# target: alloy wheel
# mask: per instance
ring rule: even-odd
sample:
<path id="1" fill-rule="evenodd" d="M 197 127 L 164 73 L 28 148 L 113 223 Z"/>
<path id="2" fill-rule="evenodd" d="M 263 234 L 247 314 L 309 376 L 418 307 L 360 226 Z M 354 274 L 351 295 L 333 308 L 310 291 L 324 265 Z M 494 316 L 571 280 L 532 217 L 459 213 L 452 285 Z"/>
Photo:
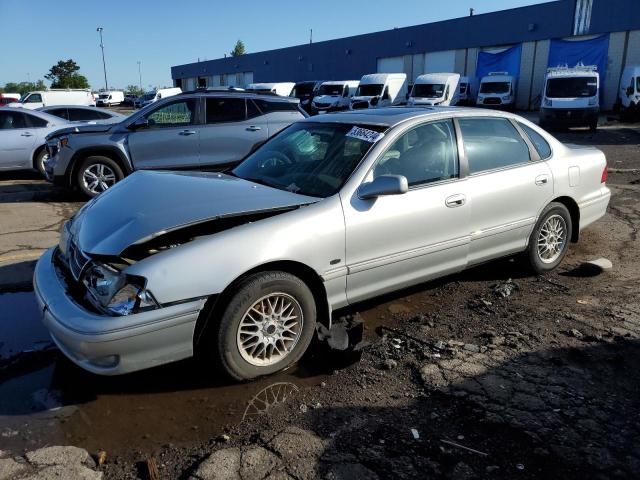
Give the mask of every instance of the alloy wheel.
<path id="1" fill-rule="evenodd" d="M 537 247 L 538 256 L 542 262 L 547 264 L 555 262 L 561 256 L 567 241 L 567 228 L 565 220 L 562 216 L 557 214 L 549 216 L 540 229 L 538 236 Z"/>
<path id="2" fill-rule="evenodd" d="M 301 335 L 303 324 L 303 315 L 301 306 L 295 298 L 285 293 L 278 292 L 267 295 L 257 300 L 245 313 L 238 327 L 237 336 L 237 347 L 243 359 L 252 365 L 259 366 L 269 366 L 279 362 L 287 356 L 293 350 Z"/>
<path id="3" fill-rule="evenodd" d="M 115 172 L 107 165 L 99 163 L 91 165 L 84 170 L 82 178 L 85 188 L 93 194 L 98 194 L 103 192 L 116 183 L 117 179 Z"/>

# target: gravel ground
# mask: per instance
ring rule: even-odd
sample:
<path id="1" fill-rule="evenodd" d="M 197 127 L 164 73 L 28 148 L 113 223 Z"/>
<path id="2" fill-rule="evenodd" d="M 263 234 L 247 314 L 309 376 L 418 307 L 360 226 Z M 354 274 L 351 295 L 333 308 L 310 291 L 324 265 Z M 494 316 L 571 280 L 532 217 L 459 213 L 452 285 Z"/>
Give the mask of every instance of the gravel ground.
<path id="1" fill-rule="evenodd" d="M 194 434 L 194 440 L 141 448 L 135 441 L 140 432 L 132 432 L 130 449 L 112 456 L 93 471 L 109 479 L 136 478 L 198 479 L 229 478 L 337 479 L 358 478 L 640 478 L 640 289 L 638 268 L 640 213 L 640 129 L 633 126 L 610 125 L 593 134 L 578 131 L 558 134 L 562 141 L 597 145 L 606 152 L 611 170 L 608 184 L 614 193 L 608 214 L 585 232 L 556 272 L 542 277 L 530 276 L 517 259 L 502 260 L 338 312 L 352 326 L 364 322 L 365 347 L 356 352 L 338 353 L 316 344 L 310 362 L 335 362 L 333 373 L 316 377 L 278 399 L 248 421 L 231 422 L 206 439 Z M 600 258 L 609 259 L 613 268 L 603 270 L 585 262 Z M 4 461 L 13 458 L 0 454 L 0 479 Z M 176 375 L 176 370 L 165 369 L 168 375 Z M 191 408 L 187 403 L 172 408 Z"/>

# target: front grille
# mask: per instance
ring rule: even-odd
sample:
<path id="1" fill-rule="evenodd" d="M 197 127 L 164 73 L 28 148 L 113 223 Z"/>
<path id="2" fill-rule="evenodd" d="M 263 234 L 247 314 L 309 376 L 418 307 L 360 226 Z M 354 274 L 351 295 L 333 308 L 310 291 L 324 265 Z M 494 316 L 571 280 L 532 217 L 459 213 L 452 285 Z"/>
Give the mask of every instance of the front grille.
<path id="1" fill-rule="evenodd" d="M 579 109 L 565 109 L 561 110 L 557 110 L 554 112 L 555 118 L 560 119 L 579 119 L 583 118 L 585 114 L 585 110 Z"/>
<path id="2" fill-rule="evenodd" d="M 355 109 L 364 109 L 369 108 L 369 103 L 365 101 L 358 101 L 360 102 L 355 102 L 352 104 L 352 108 Z"/>
<path id="3" fill-rule="evenodd" d="M 320 103 L 316 102 L 316 107 L 319 108 L 328 108 L 332 105 L 331 104 L 327 103 Z"/>
<path id="4" fill-rule="evenodd" d="M 493 97 L 489 97 L 491 98 L 486 98 L 483 100 L 483 104 L 488 105 L 496 105 L 501 104 L 501 100 L 499 98 Z"/>
<path id="5" fill-rule="evenodd" d="M 70 270 L 75 280 L 78 281 L 84 269 L 88 263 L 90 259 L 84 255 L 80 249 L 76 245 L 72 240 L 69 246 L 69 251 L 67 257 Z"/>

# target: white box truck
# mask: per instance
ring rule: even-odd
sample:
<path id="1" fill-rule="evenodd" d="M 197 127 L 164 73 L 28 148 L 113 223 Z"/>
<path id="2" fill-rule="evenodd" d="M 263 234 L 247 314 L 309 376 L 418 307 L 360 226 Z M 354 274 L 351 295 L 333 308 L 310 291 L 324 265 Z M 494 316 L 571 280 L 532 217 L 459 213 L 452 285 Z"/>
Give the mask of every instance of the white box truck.
<path id="1" fill-rule="evenodd" d="M 364 75 L 361 79 L 356 94 L 351 98 L 350 109 L 381 108 L 405 103 L 407 99 L 407 76 L 403 73 L 379 73 Z"/>
<path id="2" fill-rule="evenodd" d="M 92 93 L 89 89 L 49 89 L 51 90 L 27 92 L 18 102 L 11 103 L 7 106 L 16 107 L 21 107 L 31 109 L 36 109 L 44 106 L 61 105 L 72 105 L 95 106 L 95 100 Z"/>
<path id="3" fill-rule="evenodd" d="M 124 100 L 124 91 L 104 91 L 99 94 L 96 100 L 96 105 L 100 107 L 108 107 L 121 104 Z"/>
<path id="4" fill-rule="evenodd" d="M 597 128 L 599 109 L 599 75 L 597 71 L 597 66 L 587 66 L 579 65 L 575 67 L 556 67 L 547 69 L 544 82 L 539 119 L 540 126 L 547 129 L 557 127 L 561 128 L 587 126 L 594 132 Z"/>
<path id="5" fill-rule="evenodd" d="M 134 103 L 135 108 L 141 108 L 145 106 L 155 102 L 160 99 L 170 97 L 182 93 L 181 88 L 177 87 L 172 87 L 170 88 L 165 88 L 147 92 L 140 97 L 137 98 Z"/>
<path id="6" fill-rule="evenodd" d="M 636 119 L 640 114 L 640 66 L 636 65 L 632 65 L 624 68 L 621 78 L 618 100 L 622 116 L 626 119 Z"/>
<path id="7" fill-rule="evenodd" d="M 355 94 L 359 85 L 359 80 L 345 80 L 343 81 L 328 81 L 321 84 L 312 102 L 311 110 L 312 114 L 321 114 L 329 112 L 349 109 L 351 99 Z"/>
<path id="8" fill-rule="evenodd" d="M 459 100 L 459 85 L 460 75 L 457 73 L 431 73 L 418 76 L 415 82 L 407 102 L 407 106 L 433 106 L 437 105 L 444 106 L 449 106 L 456 105 Z"/>
<path id="9" fill-rule="evenodd" d="M 259 94 L 269 93 L 274 94 L 281 96 L 290 96 L 295 84 L 294 82 L 278 82 L 276 83 L 251 83 L 246 87 L 246 91 Z"/>
<path id="10" fill-rule="evenodd" d="M 517 81 L 517 77 L 508 74 L 508 72 L 491 72 L 486 76 L 482 77 L 478 91 L 476 102 L 477 106 L 494 108 L 512 111 L 515 110 L 515 102 Z"/>

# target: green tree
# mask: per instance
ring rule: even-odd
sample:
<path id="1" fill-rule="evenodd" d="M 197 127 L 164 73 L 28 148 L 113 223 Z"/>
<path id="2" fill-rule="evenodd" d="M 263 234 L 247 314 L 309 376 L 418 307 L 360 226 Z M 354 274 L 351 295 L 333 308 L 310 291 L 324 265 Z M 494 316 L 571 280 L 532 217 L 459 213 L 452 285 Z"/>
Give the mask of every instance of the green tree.
<path id="1" fill-rule="evenodd" d="M 22 95 L 28 92 L 33 91 L 37 91 L 46 90 L 46 86 L 42 80 L 38 80 L 37 82 L 7 82 L 3 88 L 4 92 L 9 93 L 18 93 Z"/>
<path id="2" fill-rule="evenodd" d="M 133 85 L 128 85 L 125 91 L 126 93 L 134 95 L 138 97 L 142 96 L 145 93 L 143 89 L 142 90 L 139 86 Z"/>
<path id="3" fill-rule="evenodd" d="M 244 43 L 240 40 L 238 40 L 235 45 L 233 49 L 230 53 L 232 57 L 235 57 L 240 56 L 245 54 L 245 47 Z"/>
<path id="4" fill-rule="evenodd" d="M 78 73 L 80 67 L 71 59 L 65 60 L 67 61 L 61 60 L 55 65 L 51 67 L 49 73 L 44 77 L 52 82 L 51 88 L 89 88 L 89 84 L 86 77 Z"/>

